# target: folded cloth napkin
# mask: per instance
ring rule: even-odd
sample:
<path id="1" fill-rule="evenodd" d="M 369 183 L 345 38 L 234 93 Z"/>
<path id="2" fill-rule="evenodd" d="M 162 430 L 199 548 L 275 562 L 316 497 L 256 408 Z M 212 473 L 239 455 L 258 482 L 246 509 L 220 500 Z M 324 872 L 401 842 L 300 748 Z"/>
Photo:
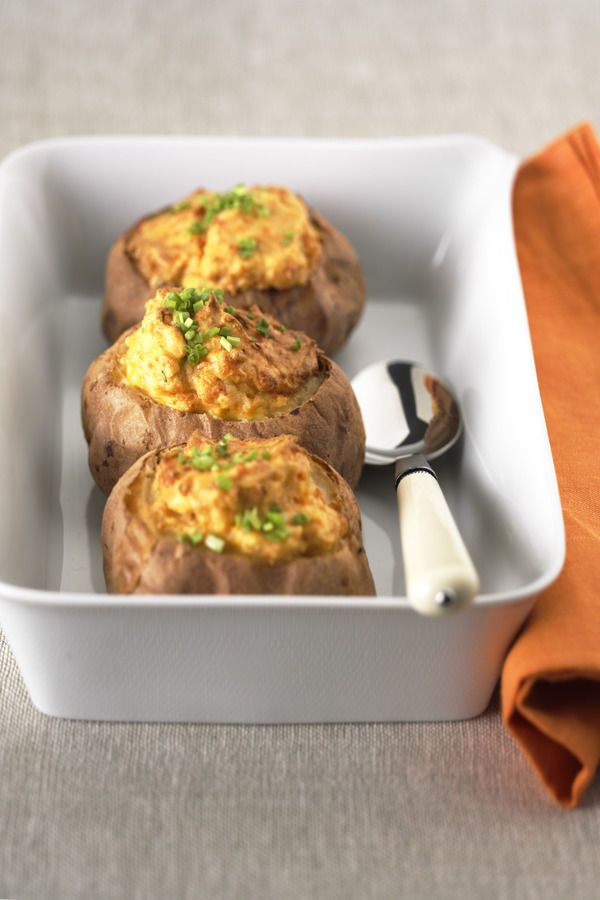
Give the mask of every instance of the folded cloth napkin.
<path id="1" fill-rule="evenodd" d="M 513 201 L 516 242 L 541 393 L 558 478 L 567 535 L 566 564 L 558 580 L 540 596 L 531 615 L 507 657 L 502 674 L 502 708 L 505 725 L 523 749 L 554 798 L 568 809 L 578 805 L 600 762 L 600 148 L 590 125 L 582 124 L 523 164 L 517 175 Z"/>

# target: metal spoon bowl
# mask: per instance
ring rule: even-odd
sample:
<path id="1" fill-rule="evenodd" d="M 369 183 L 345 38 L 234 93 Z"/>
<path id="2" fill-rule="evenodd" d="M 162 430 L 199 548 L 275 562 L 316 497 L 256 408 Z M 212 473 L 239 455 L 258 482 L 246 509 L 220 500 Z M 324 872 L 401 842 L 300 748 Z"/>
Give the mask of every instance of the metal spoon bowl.
<path id="1" fill-rule="evenodd" d="M 405 361 L 392 360 L 372 364 L 357 374 L 351 382 L 361 409 L 366 432 L 365 462 L 375 465 L 387 465 L 394 463 L 407 594 L 413 608 L 424 614 L 435 615 L 470 604 L 479 588 L 477 574 L 428 460 L 438 457 L 456 443 L 461 434 L 462 422 L 458 405 L 449 387 L 438 377 L 417 364 Z"/>

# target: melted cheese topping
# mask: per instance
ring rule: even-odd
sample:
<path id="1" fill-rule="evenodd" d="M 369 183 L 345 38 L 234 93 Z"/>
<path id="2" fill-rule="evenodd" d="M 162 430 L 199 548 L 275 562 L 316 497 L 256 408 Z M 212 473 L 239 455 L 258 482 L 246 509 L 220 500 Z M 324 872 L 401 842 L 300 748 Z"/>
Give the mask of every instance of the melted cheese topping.
<path id="1" fill-rule="evenodd" d="M 174 323 L 174 313 L 164 305 L 171 292 L 162 289 L 147 303 L 145 316 L 140 324 L 122 343 L 122 351 L 115 363 L 115 381 L 142 391 L 157 403 L 186 412 L 204 412 L 218 418 L 230 420 L 247 420 L 284 414 L 302 404 L 315 392 L 322 380 L 316 343 L 303 334 L 285 329 L 275 320 L 256 307 L 243 311 L 227 307 L 212 295 L 192 317 L 195 329 L 204 336 L 206 355 L 195 364 L 188 362 L 188 345 L 180 327 Z"/>
<path id="2" fill-rule="evenodd" d="M 225 439 L 220 442 L 208 441 L 195 433 L 184 448 L 176 448 L 163 452 L 153 477 L 145 482 L 141 474 L 132 487 L 129 502 L 132 512 L 141 518 L 156 536 L 170 536 L 213 552 L 243 554 L 266 564 L 302 557 L 312 557 L 335 552 L 347 533 L 347 524 L 341 514 L 329 478 L 312 464 L 309 454 L 290 436 L 248 441 Z"/>
<path id="3" fill-rule="evenodd" d="M 210 285 L 232 294 L 251 288 L 282 290 L 306 283 L 317 265 L 321 250 L 319 237 L 309 219 L 305 204 L 295 195 L 282 187 L 253 187 L 249 189 L 237 188 L 224 196 L 199 190 L 165 212 L 146 219 L 135 228 L 127 241 L 126 250 L 151 288 L 166 284 L 179 284 L 185 286 Z M 226 208 L 211 217 L 210 209 L 218 209 L 223 197 L 235 197 L 237 190 L 251 201 Z"/>

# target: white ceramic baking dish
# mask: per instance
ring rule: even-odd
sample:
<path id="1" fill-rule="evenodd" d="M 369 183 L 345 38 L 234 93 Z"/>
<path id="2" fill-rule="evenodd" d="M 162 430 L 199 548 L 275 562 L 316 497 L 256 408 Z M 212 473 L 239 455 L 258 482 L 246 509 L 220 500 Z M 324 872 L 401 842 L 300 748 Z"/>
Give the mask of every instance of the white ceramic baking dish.
<path id="1" fill-rule="evenodd" d="M 470 717 L 484 710 L 498 677 L 503 656 L 540 590 L 557 576 L 564 557 L 564 532 L 554 472 L 538 391 L 512 234 L 510 192 L 518 160 L 481 139 L 458 137 L 420 140 L 262 140 L 206 138 L 81 138 L 37 143 L 10 156 L 0 168 L 0 619 L 36 707 L 52 715 L 92 719 L 251 722 L 426 720 Z M 90 360 L 104 347 L 98 324 L 104 262 L 109 245 L 132 220 L 201 184 L 223 190 L 237 181 L 286 184 L 301 192 L 348 234 L 361 255 L 368 286 L 368 305 L 362 322 L 338 360 L 350 375 L 380 357 L 404 357 L 430 365 L 452 384 L 464 412 L 465 439 L 436 464 L 442 485 L 479 571 L 483 591 L 472 609 L 437 620 L 422 618 L 408 607 L 403 591 L 395 500 L 390 471 L 365 471 L 359 490 L 367 550 L 378 589 L 378 598 L 246 596 L 126 597 L 103 594 L 99 532 L 103 501 L 89 477 L 79 418 L 79 384 Z"/>

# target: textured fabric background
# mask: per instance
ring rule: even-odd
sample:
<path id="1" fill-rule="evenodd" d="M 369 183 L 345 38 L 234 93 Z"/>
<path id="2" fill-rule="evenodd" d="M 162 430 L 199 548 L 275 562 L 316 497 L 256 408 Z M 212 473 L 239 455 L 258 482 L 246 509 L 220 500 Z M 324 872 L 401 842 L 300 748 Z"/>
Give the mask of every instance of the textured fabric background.
<path id="1" fill-rule="evenodd" d="M 600 882 L 600 783 L 594 786 L 581 809 L 568 814 L 552 806 L 500 724 L 496 702 L 480 719 L 464 723 L 366 726 L 229 727 L 86 724 L 44 718 L 31 707 L 9 651 L 0 638 L 0 896 L 24 898 L 393 898 L 594 898 Z M 526 154 L 584 116 L 600 127 L 600 7 L 596 0 L 505 0 L 501 3 L 406 0 L 390 2 L 190 0 L 87 3 L 70 0 L 20 3 L 0 1 L 0 155 L 29 140 L 60 134 L 113 132 L 334 135 L 400 135 L 465 131 L 482 134 L 510 149 Z"/>

